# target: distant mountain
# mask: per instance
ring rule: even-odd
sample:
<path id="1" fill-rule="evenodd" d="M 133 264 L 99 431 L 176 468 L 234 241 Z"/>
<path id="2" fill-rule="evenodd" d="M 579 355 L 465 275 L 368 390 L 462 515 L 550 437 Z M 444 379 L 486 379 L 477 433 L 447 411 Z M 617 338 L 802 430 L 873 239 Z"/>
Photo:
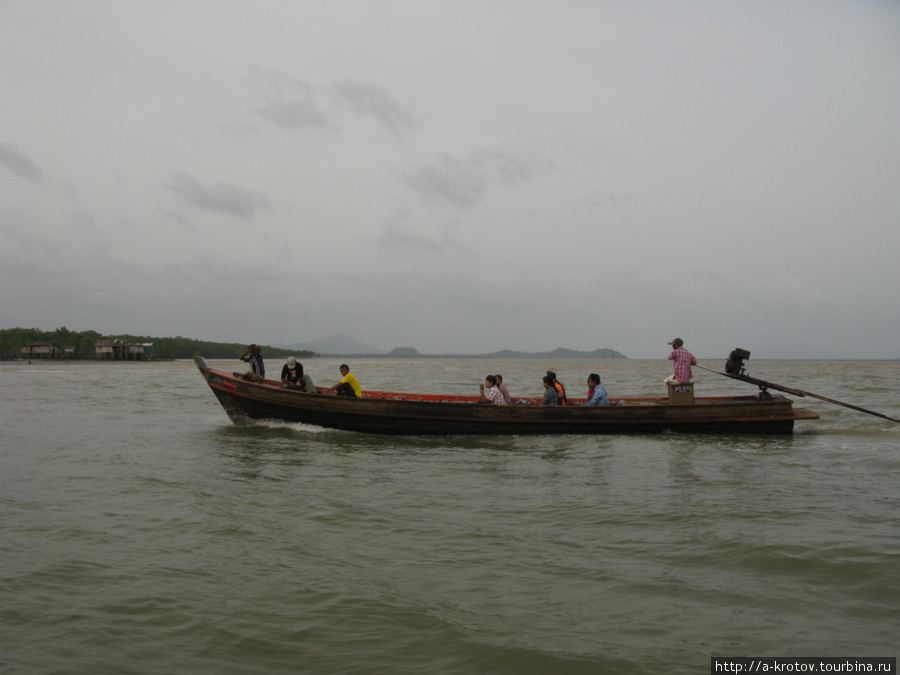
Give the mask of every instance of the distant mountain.
<path id="1" fill-rule="evenodd" d="M 626 359 L 627 357 L 616 350 L 605 348 L 589 351 L 581 351 L 564 348 L 560 348 L 547 352 L 526 352 L 510 350 L 503 350 L 491 353 L 475 355 L 451 354 L 423 354 L 413 347 L 396 347 L 389 352 L 372 347 L 343 334 L 337 334 L 323 339 L 289 345 L 272 345 L 291 350 L 309 350 L 324 355 L 353 355 L 384 356 L 400 358 L 456 357 L 495 358 L 532 358 L 555 359 Z"/>
<path id="2" fill-rule="evenodd" d="M 385 350 L 374 348 L 346 335 L 336 334 L 329 337 L 304 343 L 295 343 L 284 348 L 296 350 L 311 350 L 320 354 L 341 355 L 377 355 L 386 354 Z"/>
<path id="3" fill-rule="evenodd" d="M 387 355 L 393 357 L 418 357 L 422 356 L 420 352 L 412 347 L 397 347 L 390 351 Z"/>
<path id="4" fill-rule="evenodd" d="M 486 358 L 533 358 L 556 359 L 626 359 L 626 356 L 615 350 L 607 348 L 598 349 L 590 352 L 586 351 L 573 350 L 565 348 L 558 348 L 549 352 L 525 352 L 509 350 L 503 350 L 487 354 L 479 355 Z"/>

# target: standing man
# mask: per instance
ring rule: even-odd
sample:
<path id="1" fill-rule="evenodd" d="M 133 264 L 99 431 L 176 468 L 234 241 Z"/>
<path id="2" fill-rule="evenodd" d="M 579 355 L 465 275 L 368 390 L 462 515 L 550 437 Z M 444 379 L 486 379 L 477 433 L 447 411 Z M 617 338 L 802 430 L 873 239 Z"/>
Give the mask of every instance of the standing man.
<path id="1" fill-rule="evenodd" d="M 667 359 L 674 361 L 674 373 L 664 380 L 665 384 L 672 383 L 688 383 L 692 381 L 692 366 L 697 364 L 695 357 L 683 347 L 684 342 L 681 338 L 677 338 L 668 344 L 673 346 L 673 350 Z"/>
<path id="2" fill-rule="evenodd" d="M 361 386 L 357 378 L 351 374 L 348 365 L 342 364 L 340 367 L 340 372 L 343 378 L 324 393 L 329 394 L 335 391 L 338 396 L 345 396 L 349 397 L 362 398 L 362 393 Z"/>

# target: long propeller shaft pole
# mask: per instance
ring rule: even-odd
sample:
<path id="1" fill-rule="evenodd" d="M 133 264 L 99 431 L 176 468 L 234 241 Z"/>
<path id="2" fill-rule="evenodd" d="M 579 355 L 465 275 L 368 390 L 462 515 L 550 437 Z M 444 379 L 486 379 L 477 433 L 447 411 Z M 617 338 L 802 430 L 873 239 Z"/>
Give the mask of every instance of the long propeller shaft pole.
<path id="1" fill-rule="evenodd" d="M 698 364 L 697 367 L 710 372 L 734 379 L 765 387 L 782 391 L 801 396 L 807 396 L 819 399 L 824 401 L 895 422 L 900 424 L 900 419 L 893 418 L 883 414 L 844 402 L 833 399 L 807 391 L 783 386 L 755 378 L 745 375 L 738 375 L 717 371 Z"/>

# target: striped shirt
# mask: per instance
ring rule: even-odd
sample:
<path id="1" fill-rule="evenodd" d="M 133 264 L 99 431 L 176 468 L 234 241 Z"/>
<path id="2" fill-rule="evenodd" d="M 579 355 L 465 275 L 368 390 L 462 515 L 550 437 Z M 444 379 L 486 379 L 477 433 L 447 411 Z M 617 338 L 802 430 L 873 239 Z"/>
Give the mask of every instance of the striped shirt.
<path id="1" fill-rule="evenodd" d="M 262 357 L 260 353 L 254 353 L 243 358 L 242 360 L 249 363 L 253 373 L 257 374 L 264 377 L 265 375 L 265 369 Z"/>

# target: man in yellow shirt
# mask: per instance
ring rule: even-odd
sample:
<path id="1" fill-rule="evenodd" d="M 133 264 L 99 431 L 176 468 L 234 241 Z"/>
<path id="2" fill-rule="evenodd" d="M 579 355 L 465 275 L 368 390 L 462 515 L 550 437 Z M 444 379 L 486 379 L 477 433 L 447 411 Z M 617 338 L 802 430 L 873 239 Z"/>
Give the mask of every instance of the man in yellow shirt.
<path id="1" fill-rule="evenodd" d="M 327 395 L 336 392 L 338 396 L 344 396 L 362 398 L 362 392 L 360 384 L 358 380 L 354 375 L 350 374 L 349 367 L 345 364 L 340 365 L 340 371 L 343 376 L 341 380 L 326 391 Z"/>

